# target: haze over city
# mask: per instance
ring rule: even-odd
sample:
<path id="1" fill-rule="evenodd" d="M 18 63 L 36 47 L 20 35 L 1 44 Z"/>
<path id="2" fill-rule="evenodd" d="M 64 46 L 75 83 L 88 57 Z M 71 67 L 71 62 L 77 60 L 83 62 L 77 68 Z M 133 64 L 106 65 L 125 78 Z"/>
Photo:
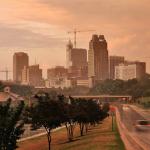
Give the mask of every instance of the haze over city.
<path id="1" fill-rule="evenodd" d="M 34 64 L 35 61 L 40 64 L 41 68 L 45 70 L 48 68 L 58 65 L 65 65 L 66 57 L 66 45 L 70 37 L 73 41 L 73 34 L 67 34 L 67 32 L 72 30 L 75 28 L 78 30 L 96 30 L 93 32 L 81 33 L 77 34 L 77 47 L 89 49 L 88 45 L 91 38 L 92 34 L 96 33 L 100 34 L 104 34 L 108 44 L 109 55 L 118 55 L 124 56 L 128 59 L 141 60 L 147 62 L 147 71 L 150 72 L 150 51 L 149 53 L 150 46 L 149 41 L 150 37 L 150 33 L 149 29 L 150 25 L 150 21 L 148 17 L 150 13 L 150 7 L 148 4 L 149 0 L 124 0 L 120 1 L 114 0 L 89 0 L 85 1 L 79 0 L 70 1 L 66 0 L 61 1 L 55 0 L 47 1 L 49 0 L 23 0 L 19 1 L 15 0 L 7 0 L 1 1 L 0 10 L 1 10 L 0 19 L 0 68 L 2 70 L 7 68 L 12 71 L 12 57 L 14 52 L 21 51 L 27 52 L 30 57 L 30 64 Z M 5 75 L 1 72 L 0 77 L 4 79 Z"/>
<path id="2" fill-rule="evenodd" d="M 0 150 L 150 150 L 150 41 L 150 0 L 0 0 Z"/>

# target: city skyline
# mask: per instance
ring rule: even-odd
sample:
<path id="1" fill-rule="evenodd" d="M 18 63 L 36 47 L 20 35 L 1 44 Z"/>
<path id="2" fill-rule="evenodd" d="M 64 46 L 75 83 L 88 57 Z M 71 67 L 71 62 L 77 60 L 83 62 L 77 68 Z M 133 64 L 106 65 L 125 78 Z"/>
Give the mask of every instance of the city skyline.
<path id="1" fill-rule="evenodd" d="M 125 0 L 119 1 L 111 0 L 107 1 L 101 0 L 87 0 L 85 4 L 83 0 L 70 1 L 66 0 L 62 2 L 55 0 L 50 1 L 44 0 L 24 0 L 20 1 L 14 0 L 6 0 L 1 2 L 0 27 L 0 33 L 1 31 L 0 40 L 0 70 L 4 70 L 6 66 L 7 68 L 12 71 L 12 56 L 14 52 L 22 51 L 28 53 L 30 57 L 30 64 L 34 64 L 35 59 L 44 71 L 46 76 L 46 69 L 59 65 L 65 65 L 65 60 L 66 52 L 65 48 L 69 38 L 73 39 L 73 35 L 68 35 L 67 32 L 76 28 L 79 30 L 96 30 L 95 33 L 100 34 L 104 34 L 108 43 L 108 49 L 111 55 L 125 56 L 129 60 L 138 60 L 147 62 L 147 72 L 150 72 L 150 53 L 149 51 L 150 47 L 148 39 L 150 38 L 149 28 L 150 24 L 148 17 L 150 13 L 150 6 L 147 4 L 148 0 L 139 1 L 141 0 Z M 91 36 L 94 32 L 92 33 L 81 33 L 77 34 L 77 48 L 84 48 L 88 50 L 88 46 Z M 0 75 L 1 79 L 5 79 L 2 72 Z"/>
<path id="2" fill-rule="evenodd" d="M 63 57 L 65 57 L 65 61 L 64 64 L 58 63 L 54 65 L 49 65 L 49 66 L 45 64 L 44 65 L 44 67 L 46 66 L 46 68 L 45 68 L 42 67 L 41 67 L 43 64 L 38 63 L 37 58 L 36 60 L 36 56 L 34 60 L 32 59 L 31 58 L 28 51 L 16 51 L 18 52 L 14 52 L 12 56 L 12 70 L 10 70 L 7 66 L 1 70 L 4 72 L 1 72 L 0 76 L 1 80 L 6 80 L 6 71 L 8 71 L 8 79 L 11 79 L 12 81 L 13 77 L 13 55 L 16 53 L 24 53 L 28 55 L 29 56 L 29 60 L 28 61 L 30 62 L 28 62 L 30 66 L 35 65 L 39 65 L 40 67 L 42 70 L 42 74 L 44 75 L 42 75 L 44 79 L 47 79 L 47 70 L 52 68 L 55 67 L 60 66 L 64 66 L 66 69 L 67 67 L 66 63 L 67 59 L 66 61 L 66 56 Z M 136 62 L 141 61 L 140 59 L 136 60 L 132 59 L 128 60 L 124 55 L 123 57 L 125 57 L 126 61 Z M 109 51 L 108 57 L 120 57 L 122 56 L 116 55 L 110 55 L 110 53 Z M 87 52 L 87 58 L 88 60 L 89 47 L 88 49 L 83 49 L 86 50 Z M 146 70 L 148 70 L 147 68 L 148 68 L 147 66 L 147 62 L 146 64 Z M 76 48 L 78 49 L 82 49 L 84 48 Z M 149 73 L 148 71 L 146 72 Z M 109 43 L 108 44 L 109 46 Z M 57 59 L 56 60 L 57 62 Z M 109 71 L 109 68 L 108 69 Z"/>

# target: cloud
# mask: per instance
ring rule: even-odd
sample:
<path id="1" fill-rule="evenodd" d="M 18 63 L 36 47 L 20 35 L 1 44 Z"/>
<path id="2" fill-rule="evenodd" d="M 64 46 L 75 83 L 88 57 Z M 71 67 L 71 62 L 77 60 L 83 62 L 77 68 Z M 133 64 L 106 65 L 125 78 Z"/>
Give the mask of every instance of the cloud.
<path id="1" fill-rule="evenodd" d="M 65 42 L 64 39 L 58 38 L 54 38 L 56 37 L 41 34 L 34 32 L 33 32 L 30 30 L 19 28 L 11 27 L 8 25 L 1 24 L 0 27 L 0 47 L 7 48 L 23 48 L 21 49 L 30 48 L 55 48 L 57 44 L 58 45 L 62 45 L 66 43 Z"/>
<path id="2" fill-rule="evenodd" d="M 123 55 L 130 59 L 140 58 L 150 63 L 148 60 L 144 59 L 144 55 L 150 56 L 150 43 L 149 45 L 150 33 L 149 29 L 150 27 L 150 18 L 149 20 L 150 12 L 150 4 L 149 0 L 81 0 L 20 0 L 22 1 L 14 0 L 6 0 L 1 3 L 0 10 L 1 8 L 0 21 L 0 47 L 6 47 L 10 48 L 14 47 L 29 48 L 49 48 L 51 52 L 54 48 L 59 49 L 65 49 L 67 34 L 66 36 L 66 32 L 75 28 L 82 30 L 91 29 L 95 29 L 97 34 L 104 34 L 108 42 L 108 46 L 110 54 Z M 81 33 L 77 34 L 77 46 L 88 48 L 88 43 L 90 39 L 93 32 L 87 33 Z M 71 39 L 74 35 L 70 35 Z"/>

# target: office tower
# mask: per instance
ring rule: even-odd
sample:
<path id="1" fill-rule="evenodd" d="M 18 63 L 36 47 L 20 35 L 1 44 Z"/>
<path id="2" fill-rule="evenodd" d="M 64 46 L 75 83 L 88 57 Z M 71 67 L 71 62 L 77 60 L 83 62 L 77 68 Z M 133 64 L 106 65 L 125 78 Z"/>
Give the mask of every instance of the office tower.
<path id="1" fill-rule="evenodd" d="M 146 71 L 146 63 L 144 62 L 127 62 L 123 64 L 121 64 L 115 67 L 115 79 L 125 80 L 134 79 L 134 78 L 139 79 L 143 79 L 141 78 L 145 77 Z"/>
<path id="2" fill-rule="evenodd" d="M 111 79 L 115 79 L 115 66 L 119 66 L 117 65 L 124 63 L 124 61 L 125 61 L 123 56 L 110 56 L 109 59 L 109 78 Z"/>
<path id="3" fill-rule="evenodd" d="M 68 44 L 67 43 L 66 58 L 67 62 L 66 67 L 67 65 L 68 72 L 71 77 L 77 77 L 77 78 L 79 77 L 80 79 L 81 75 L 84 79 L 84 77 L 87 78 L 87 51 L 86 49 L 78 48 L 73 48 L 73 45 L 70 40 Z"/>
<path id="4" fill-rule="evenodd" d="M 108 54 L 107 43 L 104 37 L 104 35 L 93 35 L 91 40 L 89 44 L 88 61 L 88 77 L 90 78 L 94 78 L 95 81 L 101 81 L 109 78 L 109 73 L 108 69 L 109 71 L 108 60 Z"/>
<path id="5" fill-rule="evenodd" d="M 24 67 L 24 69 L 22 71 L 22 84 L 30 85 L 35 86 L 43 86 L 42 83 L 43 85 L 42 80 L 42 69 L 40 69 L 38 63 L 37 65 L 33 65 L 28 67 Z"/>
<path id="6" fill-rule="evenodd" d="M 40 69 L 38 64 L 36 65 L 29 66 L 28 72 L 28 76 L 29 84 L 35 86 L 41 86 L 42 82 L 42 69 Z"/>
<path id="7" fill-rule="evenodd" d="M 14 53 L 13 58 L 13 79 L 14 81 L 19 83 L 20 82 L 22 81 L 22 70 L 24 67 L 24 66 L 28 67 L 29 63 L 29 58 L 27 53 L 21 52 L 16 52 L 18 53 Z"/>

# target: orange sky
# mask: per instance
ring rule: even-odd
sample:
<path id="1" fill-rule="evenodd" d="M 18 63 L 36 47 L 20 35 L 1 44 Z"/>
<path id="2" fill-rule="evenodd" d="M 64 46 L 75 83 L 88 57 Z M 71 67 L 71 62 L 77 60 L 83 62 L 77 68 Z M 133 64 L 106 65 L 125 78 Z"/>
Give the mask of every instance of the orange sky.
<path id="1" fill-rule="evenodd" d="M 150 72 L 150 19 L 149 20 L 150 12 L 150 4 L 149 0 L 0 0 L 0 70 L 4 69 L 6 66 L 12 71 L 12 56 L 15 51 L 24 51 L 29 53 L 30 59 L 30 64 L 34 63 L 36 58 L 37 63 L 40 63 L 41 67 L 45 69 L 57 65 L 65 65 L 65 46 L 68 39 L 73 37 L 66 32 L 76 28 L 80 30 L 91 29 L 97 30 L 94 33 L 104 34 L 108 43 L 109 55 L 122 55 L 131 60 L 139 60 L 147 62 L 147 71 Z M 93 33 L 78 33 L 78 47 L 82 47 L 88 49 L 88 43 Z M 1 73 L 0 77 L 4 77 Z"/>

